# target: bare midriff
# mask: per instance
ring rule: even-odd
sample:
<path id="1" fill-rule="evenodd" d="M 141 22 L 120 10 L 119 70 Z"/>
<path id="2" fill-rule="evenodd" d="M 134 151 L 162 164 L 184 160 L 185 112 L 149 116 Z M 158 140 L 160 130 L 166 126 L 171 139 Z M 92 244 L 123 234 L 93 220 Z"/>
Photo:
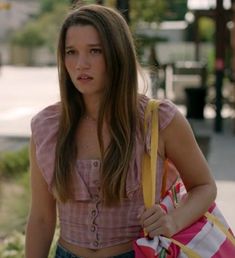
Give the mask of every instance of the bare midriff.
<path id="1" fill-rule="evenodd" d="M 61 238 L 58 241 L 60 245 L 70 252 L 76 255 L 77 256 L 79 256 L 87 258 L 105 258 L 119 255 L 130 251 L 133 249 L 133 245 L 132 241 L 130 241 L 126 243 L 100 249 L 97 250 L 76 246 L 67 242 Z"/>

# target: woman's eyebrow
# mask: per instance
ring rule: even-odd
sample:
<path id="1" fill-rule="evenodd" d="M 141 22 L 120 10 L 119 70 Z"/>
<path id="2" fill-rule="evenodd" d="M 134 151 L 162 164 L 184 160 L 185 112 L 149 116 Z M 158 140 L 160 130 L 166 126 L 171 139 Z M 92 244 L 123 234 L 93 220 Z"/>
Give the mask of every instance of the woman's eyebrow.
<path id="1" fill-rule="evenodd" d="M 87 45 L 90 47 L 101 47 L 101 44 L 99 43 L 91 43 Z"/>
<path id="2" fill-rule="evenodd" d="M 90 47 L 101 47 L 101 44 L 99 43 L 88 43 L 87 46 Z M 70 49 L 75 47 L 72 45 L 67 45 L 66 44 L 65 49 Z"/>

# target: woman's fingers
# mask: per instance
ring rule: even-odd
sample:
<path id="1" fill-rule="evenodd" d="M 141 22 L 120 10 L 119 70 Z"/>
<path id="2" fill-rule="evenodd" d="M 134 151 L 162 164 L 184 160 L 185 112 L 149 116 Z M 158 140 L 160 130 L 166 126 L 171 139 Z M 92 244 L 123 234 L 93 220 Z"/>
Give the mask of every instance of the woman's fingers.
<path id="1" fill-rule="evenodd" d="M 144 228 L 148 227 L 154 223 L 158 220 L 163 216 L 165 215 L 165 211 L 158 205 L 154 205 L 154 206 L 149 209 L 148 209 L 143 213 L 142 217 L 142 221 L 141 221 Z"/>
<path id="2" fill-rule="evenodd" d="M 161 207 L 160 205 L 155 205 L 152 207 L 144 211 L 141 217 L 141 222 L 143 227 L 150 237 L 161 235 L 168 237 L 172 236 L 175 232 L 175 224 L 170 215 L 165 212 Z"/>

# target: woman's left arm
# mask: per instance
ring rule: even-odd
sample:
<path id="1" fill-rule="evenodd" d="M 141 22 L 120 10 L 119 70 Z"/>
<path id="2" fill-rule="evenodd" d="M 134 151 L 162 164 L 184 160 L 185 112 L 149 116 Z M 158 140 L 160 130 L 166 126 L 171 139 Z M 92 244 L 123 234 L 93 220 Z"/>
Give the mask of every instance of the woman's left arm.
<path id="1" fill-rule="evenodd" d="M 145 210 L 141 217 L 141 222 L 151 238 L 157 235 L 164 235 L 169 237 L 180 231 L 195 221 L 206 212 L 216 197 L 216 186 L 207 163 L 196 141 L 191 128 L 184 116 L 178 111 L 169 126 L 161 132 L 161 139 L 163 143 L 165 155 L 168 158 L 172 161 L 178 170 L 188 192 L 185 199 L 181 201 L 178 207 L 168 214 L 163 211 L 159 205 L 154 205 L 152 208 Z"/>

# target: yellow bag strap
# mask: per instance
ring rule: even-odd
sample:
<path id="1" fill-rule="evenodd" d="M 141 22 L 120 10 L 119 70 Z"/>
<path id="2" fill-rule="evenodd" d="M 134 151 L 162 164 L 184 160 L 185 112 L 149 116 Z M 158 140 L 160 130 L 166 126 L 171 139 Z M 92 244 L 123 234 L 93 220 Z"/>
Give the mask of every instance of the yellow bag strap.
<path id="1" fill-rule="evenodd" d="M 178 246 L 179 246 L 184 253 L 185 255 L 186 253 L 187 257 L 192 258 L 203 258 L 194 251 L 188 247 L 176 240 L 172 238 L 170 238 L 171 241 Z"/>
<path id="2" fill-rule="evenodd" d="M 150 100 L 145 110 L 144 127 L 145 135 L 148 128 L 148 120 L 151 119 L 151 148 L 150 155 L 145 152 L 143 159 L 142 168 L 142 182 L 144 201 L 146 207 L 148 208 L 152 207 L 155 203 L 156 184 L 157 172 L 157 161 L 158 139 L 158 110 L 159 102 L 155 100 Z M 235 238 L 228 230 L 220 221 L 217 217 L 210 213 L 206 211 L 205 215 L 209 221 L 210 221 L 222 231 L 231 242 L 235 246 Z M 203 258 L 191 249 L 178 241 L 172 238 L 170 238 L 171 241 L 181 248 L 181 249 L 188 257 L 193 258 Z"/>
<path id="3" fill-rule="evenodd" d="M 210 222 L 211 222 L 219 228 L 226 236 L 231 242 L 235 247 L 235 238 L 223 224 L 217 217 L 212 214 L 208 212 L 206 212 L 205 215 Z"/>
<path id="4" fill-rule="evenodd" d="M 151 121 L 151 152 L 149 156 L 149 154 L 145 152 L 144 155 L 142 163 L 142 182 L 143 192 L 144 202 L 146 207 L 149 208 L 153 206 L 155 202 L 156 182 L 156 168 L 157 160 L 158 138 L 158 113 L 157 115 L 159 102 L 155 100 L 150 100 L 147 106 L 145 111 L 144 126 L 144 131 L 146 135 L 148 124 L 149 117 Z"/>
<path id="5" fill-rule="evenodd" d="M 214 225 L 220 229 L 231 242 L 234 246 L 235 244 L 235 239 L 234 237 L 217 217 L 212 214 L 208 212 L 206 212 L 205 215 L 209 221 L 213 223 L 213 225 Z M 194 258 L 201 258 L 201 256 L 200 256 L 191 249 L 181 243 L 180 242 L 176 240 L 171 238 L 171 241 L 180 247 L 185 254 L 189 256 L 187 257 Z"/>
<path id="6" fill-rule="evenodd" d="M 149 101 L 145 111 L 144 126 L 144 131 L 146 135 L 148 127 L 148 121 L 150 117 L 151 123 L 151 148 L 150 155 L 145 152 L 143 159 L 142 168 L 142 181 L 143 193 L 144 201 L 146 208 L 152 207 L 155 203 L 156 183 L 157 184 L 156 180 L 157 174 L 157 161 L 158 139 L 158 110 L 159 102 L 153 99 Z M 174 239 L 169 239 L 174 243 L 179 246 L 186 255 L 191 258 L 202 258 L 196 253 L 192 250 Z"/>

